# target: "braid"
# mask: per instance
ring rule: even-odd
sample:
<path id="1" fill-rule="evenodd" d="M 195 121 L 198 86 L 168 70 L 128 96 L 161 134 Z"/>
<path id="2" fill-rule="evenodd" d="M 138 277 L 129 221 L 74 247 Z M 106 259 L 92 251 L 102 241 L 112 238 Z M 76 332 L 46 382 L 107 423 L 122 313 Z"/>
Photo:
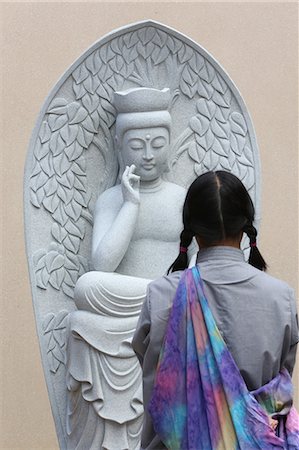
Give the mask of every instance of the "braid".
<path id="1" fill-rule="evenodd" d="M 255 227 L 253 225 L 251 221 L 250 223 L 248 223 L 244 226 L 243 230 L 247 235 L 249 239 L 250 243 L 250 253 L 248 262 L 252 265 L 260 270 L 264 271 L 267 269 L 267 265 L 260 252 L 257 247 L 256 239 L 257 237 L 257 231 Z"/>
<path id="2" fill-rule="evenodd" d="M 179 270 L 183 270 L 187 268 L 188 264 L 187 250 L 192 241 L 194 233 L 188 230 L 184 229 L 182 230 L 180 237 L 180 251 L 178 256 L 174 262 L 169 268 L 167 273 L 174 272 Z"/>

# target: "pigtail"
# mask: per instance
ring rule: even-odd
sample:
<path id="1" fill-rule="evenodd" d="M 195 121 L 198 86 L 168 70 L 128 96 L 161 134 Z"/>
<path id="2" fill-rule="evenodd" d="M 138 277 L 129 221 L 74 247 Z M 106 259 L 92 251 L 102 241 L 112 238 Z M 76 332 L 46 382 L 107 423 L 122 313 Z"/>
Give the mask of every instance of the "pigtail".
<path id="1" fill-rule="evenodd" d="M 171 266 L 169 268 L 167 273 L 173 272 L 186 269 L 188 266 L 188 258 L 187 254 L 188 248 L 192 241 L 193 236 L 192 232 L 184 229 L 181 233 L 180 238 L 180 251 L 178 256 Z"/>
<path id="2" fill-rule="evenodd" d="M 266 271 L 267 267 L 267 265 L 265 261 L 257 247 L 257 243 L 256 241 L 257 235 L 257 231 L 255 227 L 254 227 L 252 223 L 250 223 L 244 227 L 243 230 L 247 235 L 249 237 L 250 243 L 250 253 L 248 263 L 260 270 L 265 271 Z"/>

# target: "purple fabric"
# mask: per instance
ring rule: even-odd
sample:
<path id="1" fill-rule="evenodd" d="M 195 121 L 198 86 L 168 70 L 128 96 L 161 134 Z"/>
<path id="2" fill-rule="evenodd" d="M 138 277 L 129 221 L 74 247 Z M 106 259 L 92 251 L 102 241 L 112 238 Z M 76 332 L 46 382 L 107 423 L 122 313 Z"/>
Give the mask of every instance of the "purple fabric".
<path id="1" fill-rule="evenodd" d="M 184 272 L 177 290 L 170 315 L 164 342 L 160 355 L 152 397 L 149 408 L 155 430 L 167 448 L 174 450 L 215 450 L 224 449 L 231 450 L 238 449 L 243 450 L 269 449 L 299 450 L 299 424 L 298 415 L 291 405 L 292 382 L 288 373 L 285 369 L 273 380 L 252 395 L 248 390 L 242 377 L 217 327 L 205 297 L 198 266 Z M 270 418 L 276 419 L 276 413 L 280 414 L 279 425 L 275 433 L 270 425 Z"/>

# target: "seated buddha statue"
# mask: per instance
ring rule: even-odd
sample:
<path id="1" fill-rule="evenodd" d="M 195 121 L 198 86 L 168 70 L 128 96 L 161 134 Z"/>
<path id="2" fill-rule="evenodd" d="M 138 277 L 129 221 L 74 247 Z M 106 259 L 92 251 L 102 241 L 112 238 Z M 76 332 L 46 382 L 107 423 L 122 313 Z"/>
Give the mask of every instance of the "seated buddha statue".
<path id="1" fill-rule="evenodd" d="M 67 379 L 69 404 L 68 409 L 68 424 L 69 448 L 102 448 L 122 450 L 138 448 L 143 413 L 142 400 L 141 370 L 130 344 L 146 292 L 147 284 L 153 279 L 163 275 L 177 256 L 179 243 L 179 236 L 182 229 L 182 209 L 185 196 L 185 188 L 164 180 L 162 175 L 167 171 L 171 137 L 171 117 L 168 111 L 171 98 L 169 89 L 134 88 L 126 91 L 115 92 L 114 103 L 117 113 L 115 128 L 115 144 L 120 170 L 120 183 L 100 194 L 95 206 L 92 242 L 92 258 L 93 270 L 80 277 L 75 288 L 75 302 L 78 310 L 70 314 L 69 329 Z"/>

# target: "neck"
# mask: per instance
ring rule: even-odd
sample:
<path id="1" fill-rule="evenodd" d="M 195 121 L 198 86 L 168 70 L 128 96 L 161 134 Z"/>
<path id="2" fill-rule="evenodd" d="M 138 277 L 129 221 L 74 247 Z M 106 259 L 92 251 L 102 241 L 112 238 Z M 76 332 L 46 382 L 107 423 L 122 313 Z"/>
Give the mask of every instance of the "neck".
<path id="1" fill-rule="evenodd" d="M 149 192 L 157 190 L 161 185 L 162 185 L 163 181 L 161 177 L 157 178 L 158 179 L 147 181 L 140 181 L 140 191 L 142 192 L 146 191 Z"/>
<path id="2" fill-rule="evenodd" d="M 200 237 L 196 237 L 197 242 L 199 246 L 199 248 L 205 248 L 219 246 L 227 246 L 235 248 L 240 249 L 240 246 L 242 235 L 240 237 L 234 238 L 228 238 L 215 242 L 211 244 L 206 244 Z"/>

